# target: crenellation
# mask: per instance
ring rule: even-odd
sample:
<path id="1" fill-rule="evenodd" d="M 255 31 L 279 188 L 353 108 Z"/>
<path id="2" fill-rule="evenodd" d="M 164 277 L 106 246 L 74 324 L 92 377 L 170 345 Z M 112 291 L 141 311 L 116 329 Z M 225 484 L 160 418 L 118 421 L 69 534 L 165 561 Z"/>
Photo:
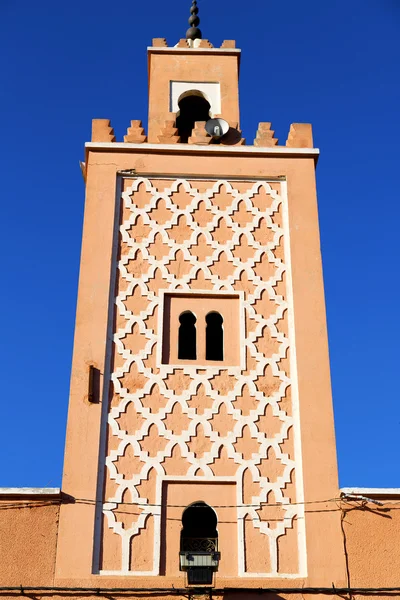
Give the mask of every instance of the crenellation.
<path id="1" fill-rule="evenodd" d="M 205 129 L 206 121 L 197 121 L 191 135 L 188 140 L 188 144 L 193 145 L 193 144 L 204 145 L 209 145 L 212 141 L 212 139 Z"/>
<path id="2" fill-rule="evenodd" d="M 221 48 L 226 48 L 235 49 L 236 47 L 236 41 L 234 40 L 224 40 L 221 46 Z"/>
<path id="3" fill-rule="evenodd" d="M 155 47 L 167 47 L 168 45 L 166 39 L 167 38 L 153 38 L 152 41 L 152 46 Z"/>
<path id="4" fill-rule="evenodd" d="M 271 122 L 260 122 L 258 128 L 254 142 L 254 146 L 261 147 L 272 147 L 278 145 L 278 139 L 274 137 L 274 130 L 271 129 Z"/>
<path id="5" fill-rule="evenodd" d="M 177 45 L 175 46 L 178 48 L 189 48 L 189 45 L 188 40 L 184 39 L 180 39 Z"/>
<path id="6" fill-rule="evenodd" d="M 115 142 L 116 138 L 114 134 L 114 130 L 111 126 L 111 121 L 108 119 L 92 119 L 92 131 L 91 142 Z"/>
<path id="7" fill-rule="evenodd" d="M 124 142 L 135 143 L 143 143 L 147 141 L 147 137 L 143 128 L 141 120 L 131 120 L 131 126 L 128 128 L 127 133 L 124 137 Z"/>
<path id="8" fill-rule="evenodd" d="M 161 130 L 161 134 L 157 136 L 159 143 L 170 144 L 180 143 L 180 137 L 178 134 L 178 130 L 176 127 L 176 121 L 174 113 L 170 113 L 171 120 L 170 118 L 164 122 L 164 126 Z"/>
<path id="9" fill-rule="evenodd" d="M 212 48 L 214 47 L 207 39 L 203 39 L 199 41 L 198 48 Z"/>
<path id="10" fill-rule="evenodd" d="M 312 125 L 307 123 L 291 123 L 290 129 L 288 137 L 286 143 L 286 147 L 299 148 L 313 148 Z"/>

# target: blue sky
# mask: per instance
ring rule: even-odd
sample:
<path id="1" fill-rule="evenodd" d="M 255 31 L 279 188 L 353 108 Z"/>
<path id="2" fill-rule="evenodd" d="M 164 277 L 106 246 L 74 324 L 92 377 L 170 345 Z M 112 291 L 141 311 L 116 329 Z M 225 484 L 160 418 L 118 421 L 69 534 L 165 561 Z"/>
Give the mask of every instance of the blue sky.
<path id="1" fill-rule="evenodd" d="M 281 144 L 285 141 L 291 121 L 313 123 L 315 144 L 322 150 L 317 173 L 320 218 L 340 480 L 341 486 L 400 487 L 400 397 L 395 375 L 399 370 L 399 294 L 398 265 L 400 97 L 400 6 L 397 0 L 338 0 L 328 3 L 315 0 L 268 2 L 257 0 L 250 2 L 199 0 L 202 35 L 217 46 L 225 39 L 235 39 L 242 52 L 240 91 L 242 130 L 251 144 L 259 121 L 271 121 Z M 147 120 L 147 73 L 146 48 L 154 37 L 166 37 L 170 46 L 185 36 L 190 0 L 148 2 L 91 0 L 63 3 L 2 0 L 0 6 L 0 58 L 4 84 L 0 88 L 2 193 L 1 246 L 2 288 L 0 314 L 3 343 L 0 350 L 2 397 L 0 427 L 0 486 L 58 486 L 61 478 L 79 260 L 84 192 L 78 161 L 83 158 L 83 144 L 90 138 L 91 118 L 110 118 L 120 141 L 131 119 Z"/>

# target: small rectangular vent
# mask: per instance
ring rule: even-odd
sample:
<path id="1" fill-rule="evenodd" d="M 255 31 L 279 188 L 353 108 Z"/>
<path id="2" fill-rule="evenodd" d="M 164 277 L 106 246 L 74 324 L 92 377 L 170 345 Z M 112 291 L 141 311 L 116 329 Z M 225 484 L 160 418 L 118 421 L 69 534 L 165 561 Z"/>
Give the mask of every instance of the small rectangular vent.
<path id="1" fill-rule="evenodd" d="M 213 569 L 209 567 L 194 567 L 188 569 L 187 573 L 188 583 L 190 585 L 212 585 L 213 581 Z"/>

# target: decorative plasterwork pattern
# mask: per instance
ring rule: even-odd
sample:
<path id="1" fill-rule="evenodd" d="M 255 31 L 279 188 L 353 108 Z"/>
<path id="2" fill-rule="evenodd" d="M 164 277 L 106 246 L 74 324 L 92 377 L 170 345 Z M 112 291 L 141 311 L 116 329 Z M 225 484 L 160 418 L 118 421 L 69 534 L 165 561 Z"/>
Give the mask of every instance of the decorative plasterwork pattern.
<path id="1" fill-rule="evenodd" d="M 104 507 L 105 528 L 120 538 L 121 568 L 116 570 L 103 565 L 103 572 L 143 575 L 159 574 L 162 488 L 162 481 L 170 479 L 193 481 L 235 480 L 237 488 L 238 547 L 238 575 L 252 577 L 295 577 L 304 575 L 304 524 L 298 414 L 292 399 L 297 388 L 295 378 L 292 382 L 294 339 L 290 299 L 290 273 L 284 257 L 288 257 L 288 230 L 285 182 L 156 180 L 137 178 L 122 194 L 122 218 L 116 294 L 116 323 L 108 425 L 108 449 Z M 160 365 L 157 361 L 157 345 L 162 337 L 159 325 L 162 291 L 242 292 L 245 324 L 246 367 L 208 367 Z M 265 536 L 269 550 L 269 567 L 257 573 L 250 565 L 248 523 L 253 531 Z M 132 540 L 146 529 L 151 519 L 152 525 L 152 563 L 150 568 L 138 568 L 132 552 Z M 282 572 L 278 541 L 294 530 L 298 563 L 292 572 Z M 127 520 L 120 506 L 137 505 L 137 512 Z M 270 503 L 272 511 L 264 516 Z"/>

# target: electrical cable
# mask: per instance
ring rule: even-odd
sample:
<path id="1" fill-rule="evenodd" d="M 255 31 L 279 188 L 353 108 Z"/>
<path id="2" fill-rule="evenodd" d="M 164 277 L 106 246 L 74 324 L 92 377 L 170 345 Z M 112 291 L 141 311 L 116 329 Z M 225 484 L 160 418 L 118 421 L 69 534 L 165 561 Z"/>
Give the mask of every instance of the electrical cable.
<path id="1" fill-rule="evenodd" d="M 120 502 L 113 500 L 96 500 L 81 498 L 65 497 L 46 500 L 37 499 L 13 502 L 2 503 L 0 498 L 0 510 L 3 508 L 20 507 L 22 504 L 29 505 L 36 503 L 44 506 L 52 504 L 76 504 L 83 503 L 95 505 L 109 503 L 121 506 L 151 507 L 156 508 L 187 508 L 187 505 L 173 504 L 142 503 L 140 502 Z M 231 504 L 213 505 L 214 509 L 233 508 L 252 508 L 259 509 L 262 507 L 285 507 L 343 502 L 349 503 L 352 502 L 361 502 L 360 507 L 367 503 L 367 498 L 363 499 L 355 497 L 353 498 L 346 496 L 342 497 L 298 502 L 278 503 L 270 503 L 266 501 L 262 501 L 256 504 Z M 388 500 L 386 503 L 380 503 L 383 507 L 387 506 L 392 507 L 400 506 L 400 501 L 393 502 Z M 191 508 L 201 508 L 201 506 L 194 506 Z M 368 500 L 376 504 L 372 498 Z"/>
<path id="2" fill-rule="evenodd" d="M 319 500 L 303 502 L 286 503 L 269 503 L 265 501 L 255 504 L 249 504 L 219 505 L 213 505 L 213 508 L 217 509 L 226 508 L 259 508 L 263 505 L 270 507 L 276 507 L 300 505 L 313 504 L 319 504 L 323 503 L 336 502 L 338 498 L 333 498 L 326 500 Z M 143 504 L 136 502 L 118 502 L 110 500 L 104 501 L 97 501 L 82 499 L 76 499 L 76 502 L 98 503 L 102 504 L 106 503 L 122 505 L 147 506 L 157 508 L 187 508 L 187 505 L 169 504 L 163 504 L 147 503 Z M 191 508 L 203 508 L 200 506 L 192 505 Z"/>

